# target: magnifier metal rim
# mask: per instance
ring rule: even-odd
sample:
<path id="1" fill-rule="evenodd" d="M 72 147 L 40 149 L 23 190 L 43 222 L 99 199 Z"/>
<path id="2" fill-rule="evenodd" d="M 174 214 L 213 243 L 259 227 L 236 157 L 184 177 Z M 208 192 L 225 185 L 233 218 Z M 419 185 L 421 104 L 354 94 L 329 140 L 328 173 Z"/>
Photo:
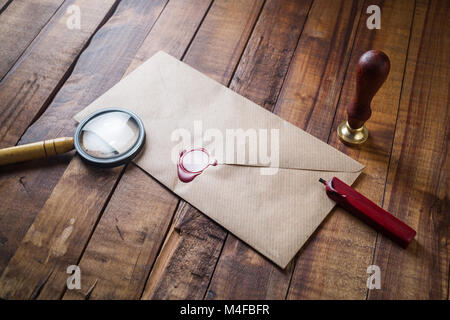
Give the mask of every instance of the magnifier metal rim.
<path id="1" fill-rule="evenodd" d="M 74 144 L 75 148 L 82 159 L 91 164 L 102 167 L 112 167 L 119 166 L 128 162 L 132 160 L 141 150 L 144 144 L 145 138 L 145 131 L 143 123 L 141 119 L 137 115 L 130 111 L 124 109 L 118 108 L 105 108 L 97 111 L 89 115 L 79 123 L 75 132 L 74 139 Z M 121 112 L 127 114 L 133 118 L 136 122 L 138 126 L 139 134 L 137 141 L 131 149 L 123 154 L 115 157 L 107 158 L 97 158 L 90 155 L 81 147 L 80 141 L 83 127 L 90 121 L 94 118 L 102 114 L 111 112 Z"/>

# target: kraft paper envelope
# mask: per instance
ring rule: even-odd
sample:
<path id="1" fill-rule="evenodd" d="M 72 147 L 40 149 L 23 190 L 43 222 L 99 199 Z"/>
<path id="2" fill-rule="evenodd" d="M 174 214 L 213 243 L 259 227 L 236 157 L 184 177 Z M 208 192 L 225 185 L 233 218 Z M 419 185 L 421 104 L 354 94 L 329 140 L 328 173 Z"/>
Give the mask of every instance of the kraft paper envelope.
<path id="1" fill-rule="evenodd" d="M 111 107 L 119 107 L 133 111 L 143 120 L 147 135 L 144 151 L 134 162 L 175 193 L 234 234 L 281 267 L 285 267 L 336 204 L 327 197 L 322 184 L 318 182 L 319 177 L 326 179 L 335 176 L 349 184 L 353 183 L 361 172 L 364 166 L 344 154 L 266 110 L 169 55 L 160 51 L 74 117 L 79 121 L 96 110 Z M 212 132 L 222 132 L 225 140 L 227 130 L 234 132 L 239 129 L 257 134 L 258 139 L 266 135 L 266 148 L 274 155 L 269 164 L 266 160 L 249 161 L 250 156 L 240 157 L 226 154 L 218 162 L 218 166 L 211 166 L 189 183 L 184 183 L 178 178 L 176 162 L 171 159 L 183 150 L 184 141 L 176 140 L 179 132 L 190 133 L 192 138 L 199 139 Z M 244 149 L 250 154 L 249 140 L 236 139 L 235 153 L 244 143 Z M 204 141 L 203 145 L 207 150 L 217 138 Z M 265 172 L 261 169 L 274 170 Z M 276 162 L 276 154 L 280 155 Z"/>

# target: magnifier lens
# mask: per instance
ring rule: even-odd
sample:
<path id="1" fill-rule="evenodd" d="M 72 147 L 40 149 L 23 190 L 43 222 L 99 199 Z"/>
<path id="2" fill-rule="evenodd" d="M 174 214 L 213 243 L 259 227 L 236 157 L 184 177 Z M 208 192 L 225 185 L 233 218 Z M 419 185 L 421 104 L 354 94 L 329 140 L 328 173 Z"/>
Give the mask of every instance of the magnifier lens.
<path id="1" fill-rule="evenodd" d="M 119 156 L 129 151 L 137 143 L 139 136 L 139 126 L 135 119 L 127 113 L 119 111 L 114 111 L 101 114 L 91 119 L 85 124 L 81 130 L 80 141 L 80 147 L 88 154 L 92 157 L 106 159 Z"/>

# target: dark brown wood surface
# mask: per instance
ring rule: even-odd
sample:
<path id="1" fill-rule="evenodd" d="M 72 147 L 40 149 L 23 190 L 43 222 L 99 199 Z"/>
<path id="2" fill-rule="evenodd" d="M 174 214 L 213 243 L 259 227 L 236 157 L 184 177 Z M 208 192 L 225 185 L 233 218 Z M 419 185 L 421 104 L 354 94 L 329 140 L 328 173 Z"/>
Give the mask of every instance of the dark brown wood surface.
<path id="1" fill-rule="evenodd" d="M 165 188 L 134 164 L 101 170 L 87 166 L 73 152 L 50 160 L 0 167 L 0 298 L 13 299 L 424 299 L 449 299 L 449 198 L 448 171 L 450 53 L 449 2 L 444 0 L 359 1 L 355 0 L 118 0 L 0 1 L 0 147 L 71 135 L 76 127 L 73 116 L 160 49 L 165 51 L 366 165 L 364 172 L 354 185 L 356 189 L 416 229 L 417 237 L 407 250 L 402 249 L 341 209 L 334 209 L 284 271 Z M 367 143 L 357 148 L 343 145 L 337 137 L 336 130 L 354 96 L 356 63 L 363 52 L 373 49 L 383 50 L 391 60 L 390 75 L 371 103 L 372 116 L 366 124 L 371 134 Z M 66 267 L 78 264 L 82 271 L 82 289 L 68 291 Z M 381 289 L 369 290 L 366 285 L 367 267 L 374 264 L 381 269 Z M 366 25 L 368 5 L 381 7 L 381 30 L 369 30 Z M 80 7 L 81 29 L 69 29 L 66 23 L 70 4 Z"/>

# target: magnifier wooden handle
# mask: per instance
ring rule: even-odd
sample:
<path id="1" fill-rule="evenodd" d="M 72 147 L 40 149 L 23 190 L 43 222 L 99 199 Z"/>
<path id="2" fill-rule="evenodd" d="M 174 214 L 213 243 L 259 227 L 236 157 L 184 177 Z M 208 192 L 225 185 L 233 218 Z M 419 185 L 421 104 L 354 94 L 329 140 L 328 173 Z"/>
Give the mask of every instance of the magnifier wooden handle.
<path id="1" fill-rule="evenodd" d="M 21 162 L 35 159 L 46 158 L 57 154 L 61 154 L 69 151 L 74 149 L 74 141 L 73 137 L 63 137 L 54 139 L 37 142 L 8 148 L 0 149 L 0 165 L 3 165 Z"/>

